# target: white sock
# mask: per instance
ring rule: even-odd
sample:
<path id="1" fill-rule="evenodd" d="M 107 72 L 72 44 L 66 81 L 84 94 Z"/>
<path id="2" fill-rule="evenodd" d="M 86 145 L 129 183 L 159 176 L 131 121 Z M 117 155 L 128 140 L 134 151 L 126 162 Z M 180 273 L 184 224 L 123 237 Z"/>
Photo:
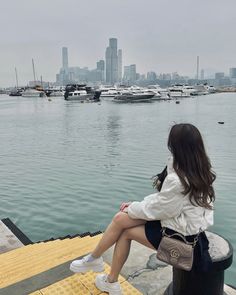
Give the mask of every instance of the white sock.
<path id="1" fill-rule="evenodd" d="M 96 259 L 98 258 L 93 257 L 92 254 L 88 254 L 87 259 L 86 258 L 87 262 L 91 262 L 95 260 Z"/>

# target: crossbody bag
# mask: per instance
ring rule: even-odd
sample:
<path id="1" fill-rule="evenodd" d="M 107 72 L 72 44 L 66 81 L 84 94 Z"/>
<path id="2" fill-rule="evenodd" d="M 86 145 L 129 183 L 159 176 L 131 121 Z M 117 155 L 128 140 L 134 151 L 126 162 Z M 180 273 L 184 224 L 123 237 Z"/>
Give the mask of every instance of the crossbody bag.
<path id="1" fill-rule="evenodd" d="M 160 260 L 177 268 L 189 271 L 191 270 L 193 265 L 194 252 L 194 248 L 196 245 L 198 240 L 199 234 L 202 232 L 201 229 L 194 239 L 193 242 L 188 242 L 185 236 L 177 232 L 169 235 L 166 233 L 166 229 L 167 228 L 163 227 L 162 232 L 162 238 L 158 248 L 156 257 Z M 178 237 L 182 239 L 180 240 L 176 239 L 175 237 Z"/>

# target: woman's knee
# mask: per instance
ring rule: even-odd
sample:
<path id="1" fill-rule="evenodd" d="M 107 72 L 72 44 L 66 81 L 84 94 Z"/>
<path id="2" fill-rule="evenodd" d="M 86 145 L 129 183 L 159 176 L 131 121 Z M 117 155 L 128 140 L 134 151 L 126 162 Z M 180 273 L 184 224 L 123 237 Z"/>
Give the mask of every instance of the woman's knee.
<path id="1" fill-rule="evenodd" d="M 122 228 L 126 227 L 125 226 L 125 224 L 127 220 L 127 214 L 123 212 L 119 212 L 114 215 L 116 216 L 114 216 L 112 221 L 117 225 Z"/>

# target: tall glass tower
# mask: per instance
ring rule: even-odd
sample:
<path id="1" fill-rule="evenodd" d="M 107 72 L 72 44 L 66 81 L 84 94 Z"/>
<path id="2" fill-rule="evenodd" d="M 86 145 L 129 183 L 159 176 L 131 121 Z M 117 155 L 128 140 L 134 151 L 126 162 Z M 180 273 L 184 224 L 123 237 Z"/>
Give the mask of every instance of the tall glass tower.
<path id="1" fill-rule="evenodd" d="M 62 69 L 66 72 L 64 73 L 68 73 L 68 51 L 67 47 L 63 47 L 62 50 Z"/>
<path id="2" fill-rule="evenodd" d="M 109 41 L 109 46 L 107 47 L 105 56 L 106 58 L 106 82 L 110 84 L 113 84 L 117 82 L 118 80 L 118 64 L 117 45 L 117 39 L 115 38 L 110 38 Z"/>
<path id="3" fill-rule="evenodd" d="M 121 82 L 122 80 L 122 51 L 120 48 L 118 51 L 118 81 Z"/>

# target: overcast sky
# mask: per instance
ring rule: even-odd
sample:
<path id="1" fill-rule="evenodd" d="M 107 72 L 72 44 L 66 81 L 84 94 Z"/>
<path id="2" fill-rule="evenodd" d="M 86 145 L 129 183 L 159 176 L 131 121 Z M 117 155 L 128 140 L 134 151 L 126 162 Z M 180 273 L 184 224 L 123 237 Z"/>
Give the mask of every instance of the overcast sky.
<path id="1" fill-rule="evenodd" d="M 61 67 L 61 50 L 62 46 L 68 47 L 69 57 L 69 66 L 87 66 L 91 69 L 96 67 L 96 62 L 100 59 L 104 59 L 105 52 L 109 37 L 118 37 L 118 47 L 123 50 L 123 65 L 136 64 L 138 72 L 145 73 L 152 70 L 158 72 L 178 72 L 184 75 L 193 75 L 196 71 L 196 56 L 200 55 L 200 68 L 204 68 L 206 72 L 223 71 L 228 74 L 230 67 L 236 67 L 236 0 L 113 0 L 1 0 L 0 35 L 0 87 L 15 85 L 15 76 L 14 67 L 18 69 L 19 83 L 24 85 L 33 78 L 31 59 L 34 58 L 37 75 L 47 81 L 55 81 L 55 75 Z"/>

